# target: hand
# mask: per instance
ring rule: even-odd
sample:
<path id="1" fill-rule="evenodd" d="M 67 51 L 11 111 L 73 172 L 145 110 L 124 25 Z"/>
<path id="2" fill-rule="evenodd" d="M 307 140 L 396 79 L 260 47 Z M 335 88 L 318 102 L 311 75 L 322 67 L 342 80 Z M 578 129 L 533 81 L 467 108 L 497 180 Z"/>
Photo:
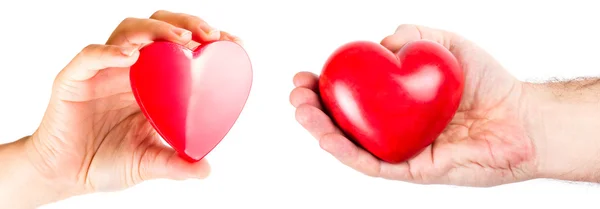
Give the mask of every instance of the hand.
<path id="1" fill-rule="evenodd" d="M 50 102 L 39 128 L 26 142 L 28 158 L 44 179 L 54 183 L 55 187 L 69 189 L 71 194 L 80 194 L 101 191 L 114 191 L 130 187 L 145 180 L 164 178 L 180 180 L 190 178 L 204 178 L 208 176 L 210 168 L 206 160 L 202 160 L 196 163 L 189 163 L 178 156 L 175 151 L 162 143 L 159 137 L 140 111 L 131 90 L 129 80 L 129 67 L 137 61 L 139 48 L 157 40 L 170 41 L 193 48 L 208 41 L 219 40 L 240 41 L 235 37 L 223 31 L 215 30 L 200 18 L 194 16 L 163 11 L 157 11 L 149 19 L 127 18 L 116 28 L 105 45 L 90 45 L 83 49 L 56 77 Z"/>
<path id="2" fill-rule="evenodd" d="M 293 81 L 296 88 L 291 92 L 290 101 L 296 109 L 296 120 L 319 141 L 320 146 L 346 165 L 367 175 L 422 184 L 449 184 L 471 186 L 490 186 L 532 179 L 536 173 L 534 141 L 528 137 L 523 110 L 522 94 L 523 84 L 513 77 L 496 61 L 488 54 L 473 43 L 456 34 L 446 31 L 414 25 L 400 25 L 395 33 L 382 39 L 381 44 L 392 52 L 396 52 L 407 42 L 422 39 L 435 41 L 443 45 L 455 55 L 461 64 L 466 75 L 466 81 L 462 101 L 455 117 L 435 142 L 419 154 L 406 162 L 395 164 L 390 164 L 379 160 L 347 139 L 341 131 L 324 112 L 318 96 L 318 76 L 308 72 L 300 72 L 295 76 Z"/>

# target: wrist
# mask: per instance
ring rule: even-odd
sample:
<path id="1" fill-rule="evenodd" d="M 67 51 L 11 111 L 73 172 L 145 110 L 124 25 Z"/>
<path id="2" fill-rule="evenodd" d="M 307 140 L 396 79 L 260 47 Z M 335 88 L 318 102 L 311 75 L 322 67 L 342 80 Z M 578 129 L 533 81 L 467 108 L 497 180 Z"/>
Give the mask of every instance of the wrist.
<path id="1" fill-rule="evenodd" d="M 30 137 L 26 137 L 14 142 L 0 145 L 0 165 L 3 167 L 0 170 L 0 197 L 0 203 L 3 207 L 19 209 L 24 208 L 33 208 L 64 199 L 70 196 L 67 188 L 57 184 L 50 179 L 43 177 L 35 167 L 28 157 L 28 142 Z"/>
<path id="2" fill-rule="evenodd" d="M 535 146 L 536 154 L 537 178 L 547 178 L 574 181 L 585 181 L 592 182 L 599 181 L 600 161 L 600 98 L 596 95 L 598 91 L 587 89 L 583 91 L 560 84 L 554 83 L 540 84 L 526 83 L 524 88 L 525 94 L 526 124 L 529 135 Z"/>

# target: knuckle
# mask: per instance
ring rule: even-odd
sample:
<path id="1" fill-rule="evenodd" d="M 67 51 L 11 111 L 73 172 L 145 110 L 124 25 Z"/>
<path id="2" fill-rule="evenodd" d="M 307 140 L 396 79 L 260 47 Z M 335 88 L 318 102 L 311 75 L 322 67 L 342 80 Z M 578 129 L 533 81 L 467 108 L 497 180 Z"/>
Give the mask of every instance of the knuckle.
<path id="1" fill-rule="evenodd" d="M 181 18 L 183 23 L 189 27 L 200 26 L 198 25 L 203 25 L 207 24 L 203 19 L 199 17 L 194 15 L 186 14 L 180 13 L 182 14 L 178 14 L 183 18 Z"/>
<path id="2" fill-rule="evenodd" d="M 130 28 L 135 28 L 135 26 L 139 24 L 139 20 L 140 21 L 143 19 L 140 19 L 132 17 L 128 17 L 121 21 L 121 22 L 117 27 L 114 33 L 116 34 L 120 34 L 127 33 L 132 29 Z"/>
<path id="3" fill-rule="evenodd" d="M 409 30 L 417 30 L 421 29 L 419 28 L 420 26 L 413 24 L 403 24 L 399 25 L 396 29 L 396 32 L 399 32 Z"/>
<path id="4" fill-rule="evenodd" d="M 108 39 L 106 43 L 110 43 L 122 41 L 124 38 L 126 42 L 127 41 L 128 41 L 127 37 L 132 27 L 130 26 L 135 26 L 137 21 L 139 21 L 139 19 L 131 17 L 126 17 L 128 18 L 124 18 L 114 30 Z"/>
<path id="5" fill-rule="evenodd" d="M 302 88 L 300 87 L 296 87 L 298 88 L 295 88 L 291 91 L 290 96 L 290 102 L 291 100 L 293 104 L 295 102 L 293 101 L 298 101 L 299 99 L 303 94 Z"/>
<path id="6" fill-rule="evenodd" d="M 98 57 L 100 58 L 104 58 L 111 54 L 111 53 L 114 48 L 109 46 L 102 46 L 104 47 L 100 47 L 98 51 Z"/>
<path id="7" fill-rule="evenodd" d="M 293 89 L 290 93 L 288 97 L 288 99 L 291 105 L 292 104 L 293 106 L 297 106 L 298 105 L 296 101 L 297 93 L 296 94 L 297 90 L 295 89 Z"/>
<path id="8" fill-rule="evenodd" d="M 103 64 L 103 60 L 107 60 L 105 59 L 110 56 L 115 48 L 114 46 L 101 45 L 97 44 L 91 44 L 87 46 L 82 50 L 81 51 L 78 56 L 77 56 L 79 60 L 93 60 L 93 64 L 99 65 L 101 66 L 97 66 L 101 68 L 105 67 Z M 85 61 L 80 61 L 79 63 L 83 64 L 84 62 L 88 63 Z"/>
<path id="9" fill-rule="evenodd" d="M 94 57 L 103 57 L 107 55 L 111 51 L 112 47 L 105 45 L 94 44 L 90 44 L 83 48 L 80 53 L 81 56 L 79 56 L 85 58 Z"/>
<path id="10" fill-rule="evenodd" d="M 303 105 L 299 105 L 296 110 L 295 115 L 296 120 L 302 125 L 304 126 L 304 125 L 308 124 L 311 119 L 311 114 L 308 114 L 308 111 L 310 111 L 310 106 L 306 104 L 301 104 Z"/>
<path id="11" fill-rule="evenodd" d="M 80 56 L 78 57 L 87 57 L 92 55 L 97 50 L 98 46 L 99 45 L 93 44 L 89 44 L 83 48 L 79 54 Z"/>
<path id="12" fill-rule="evenodd" d="M 200 18 L 199 16 L 188 14 L 183 14 L 186 16 L 190 19 L 192 19 L 199 22 L 205 23 L 204 19 Z"/>
<path id="13" fill-rule="evenodd" d="M 169 11 L 165 10 L 158 10 L 154 12 L 150 17 L 152 19 L 154 19 L 159 18 L 165 14 L 171 13 Z"/>
<path id="14" fill-rule="evenodd" d="M 398 25 L 395 31 L 397 32 L 400 31 L 408 26 L 408 24 L 401 24 L 399 25 Z"/>
<path id="15" fill-rule="evenodd" d="M 173 28 L 174 28 L 174 26 L 166 22 L 160 21 L 146 21 L 146 24 L 149 26 L 146 28 L 153 30 L 161 31 L 170 30 Z"/>
<path id="16" fill-rule="evenodd" d="M 204 25 L 209 26 L 209 24 L 201 18 L 197 17 L 194 17 L 196 18 L 192 18 L 194 19 L 194 23 L 198 25 Z"/>
<path id="17" fill-rule="evenodd" d="M 131 17 L 127 17 L 123 19 L 119 25 L 121 27 L 130 25 L 135 22 L 139 20 L 138 18 Z"/>

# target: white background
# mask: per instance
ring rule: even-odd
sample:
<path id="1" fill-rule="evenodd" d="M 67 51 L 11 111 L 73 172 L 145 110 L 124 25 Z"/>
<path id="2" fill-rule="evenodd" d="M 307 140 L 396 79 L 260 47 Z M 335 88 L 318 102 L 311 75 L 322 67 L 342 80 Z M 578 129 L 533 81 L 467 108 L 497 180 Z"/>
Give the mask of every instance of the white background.
<path id="1" fill-rule="evenodd" d="M 599 208 L 600 189 L 597 185 L 569 183 L 547 180 L 539 180 L 488 188 L 463 188 L 448 186 L 425 186 L 366 177 L 344 166 L 320 149 L 316 141 L 295 122 L 293 109 L 288 100 L 293 75 L 298 71 L 309 70 L 318 73 L 327 56 L 340 44 L 359 39 L 378 42 L 402 23 L 420 24 L 454 31 L 471 39 L 493 54 L 505 67 L 521 80 L 539 80 L 597 75 L 600 71 L 600 33 L 598 29 L 600 14 L 592 1 L 502 1 L 402 1 L 398 0 L 338 1 L 231 0 L 97 1 L 0 1 L 0 41 L 0 142 L 9 142 L 31 133 L 36 129 L 46 107 L 54 77 L 80 49 L 91 43 L 104 43 L 117 24 L 127 16 L 146 17 L 159 9 L 189 13 L 202 17 L 212 25 L 242 38 L 254 65 L 255 81 L 248 104 L 237 124 L 220 145 L 208 157 L 213 169 L 212 175 L 204 181 L 192 180 L 179 182 L 166 180 L 150 181 L 121 192 L 80 196 L 43 207 L 47 209 L 72 208 L 275 208 L 504 208 L 550 207 Z"/>

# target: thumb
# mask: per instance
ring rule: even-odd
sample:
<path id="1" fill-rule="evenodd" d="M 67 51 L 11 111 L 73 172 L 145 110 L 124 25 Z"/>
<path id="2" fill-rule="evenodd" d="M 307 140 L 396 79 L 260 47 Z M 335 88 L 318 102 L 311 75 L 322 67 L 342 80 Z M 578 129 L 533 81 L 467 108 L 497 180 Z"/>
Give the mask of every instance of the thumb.
<path id="1" fill-rule="evenodd" d="M 396 30 L 395 33 L 386 37 L 381 41 L 381 45 L 387 48 L 392 52 L 396 52 L 400 49 L 407 43 L 414 41 L 421 40 L 428 40 L 436 42 L 442 45 L 453 53 L 456 47 L 462 39 L 459 35 L 444 30 L 426 27 L 424 26 L 408 24 L 404 24 L 399 26 Z"/>
<path id="2" fill-rule="evenodd" d="M 189 162 L 180 157 L 172 148 L 160 145 L 156 145 L 147 149 L 144 153 L 139 162 L 138 170 L 140 178 L 143 180 L 160 179 L 171 179 L 175 180 L 196 179 L 203 179 L 208 177 L 210 173 L 210 166 L 207 160 L 203 159 L 197 162 Z"/>

